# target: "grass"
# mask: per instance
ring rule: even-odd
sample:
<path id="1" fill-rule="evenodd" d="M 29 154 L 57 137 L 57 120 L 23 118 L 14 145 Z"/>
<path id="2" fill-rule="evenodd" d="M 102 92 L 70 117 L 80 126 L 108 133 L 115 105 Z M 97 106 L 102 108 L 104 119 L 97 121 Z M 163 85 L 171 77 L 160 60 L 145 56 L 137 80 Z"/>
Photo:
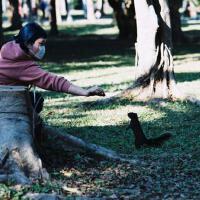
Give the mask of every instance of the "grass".
<path id="1" fill-rule="evenodd" d="M 126 153 L 144 162 L 143 164 L 133 167 L 116 163 L 98 162 L 94 160 L 90 162 L 79 154 L 74 157 L 76 165 L 73 165 L 73 168 L 65 166 L 61 169 L 51 169 L 52 182 L 45 185 L 37 184 L 32 186 L 31 191 L 40 192 L 47 192 L 54 191 L 63 193 L 62 185 L 75 188 L 81 191 L 83 196 L 98 197 L 101 199 L 111 197 L 115 195 L 117 199 L 123 198 L 136 199 L 199 199 L 200 182 L 199 178 L 200 164 L 199 150 L 200 142 L 200 108 L 196 105 L 186 102 L 173 102 L 165 100 L 159 103 L 152 103 L 124 100 L 120 100 L 112 104 L 98 105 L 89 105 L 83 104 L 95 100 L 102 99 L 97 97 L 78 97 L 60 93 L 45 91 L 41 91 L 45 97 L 45 107 L 42 115 L 46 123 L 63 128 L 66 132 L 84 139 L 84 140 L 110 148 L 121 153 Z M 134 76 L 134 65 L 133 46 L 129 42 L 104 38 L 97 36 L 94 38 L 86 37 L 80 38 L 80 32 L 81 28 L 72 27 L 69 33 L 77 34 L 77 40 L 69 36 L 68 40 L 64 39 L 51 39 L 48 45 L 49 51 L 45 62 L 41 64 L 44 69 L 66 77 L 74 83 L 83 87 L 87 87 L 97 85 L 101 86 L 106 92 L 108 96 L 123 90 L 131 84 Z M 191 45 L 183 45 L 176 47 L 174 58 L 176 77 L 179 88 L 188 94 L 193 95 L 200 99 L 200 61 L 199 44 L 193 44 Z M 144 148 L 140 150 L 135 150 L 133 132 L 125 130 L 129 123 L 127 112 L 137 112 L 145 134 L 149 137 L 157 136 L 165 132 L 169 132 L 173 135 L 172 139 L 165 143 L 162 148 Z M 66 199 L 73 198 L 73 194 L 67 192 Z M 92 27 L 91 30 L 96 30 L 100 29 L 102 25 Z M 15 190 L 14 194 L 20 196 Z M 7 187 L 3 189 L 7 192 Z M 67 177 L 66 173 L 71 175 Z"/>

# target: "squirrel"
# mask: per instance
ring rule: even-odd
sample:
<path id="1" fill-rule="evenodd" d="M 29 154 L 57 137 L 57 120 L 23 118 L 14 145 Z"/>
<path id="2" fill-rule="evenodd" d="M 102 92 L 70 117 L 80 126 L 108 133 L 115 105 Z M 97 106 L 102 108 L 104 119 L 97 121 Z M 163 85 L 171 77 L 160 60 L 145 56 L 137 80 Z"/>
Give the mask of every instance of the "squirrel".
<path id="1" fill-rule="evenodd" d="M 135 136 L 135 146 L 137 150 L 143 146 L 156 147 L 162 146 L 161 145 L 172 136 L 170 133 L 166 133 L 159 136 L 160 137 L 150 138 L 146 138 L 145 134 L 144 134 L 139 121 L 138 118 L 137 113 L 130 112 L 132 113 L 128 113 L 128 117 L 131 119 L 130 124 L 128 128 L 132 129 Z"/>

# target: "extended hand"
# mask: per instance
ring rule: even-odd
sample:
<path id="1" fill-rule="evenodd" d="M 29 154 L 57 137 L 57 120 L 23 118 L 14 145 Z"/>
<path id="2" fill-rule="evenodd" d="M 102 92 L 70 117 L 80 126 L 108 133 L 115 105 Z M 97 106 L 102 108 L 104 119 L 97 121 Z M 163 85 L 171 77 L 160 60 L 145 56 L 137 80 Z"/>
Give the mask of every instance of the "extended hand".
<path id="1" fill-rule="evenodd" d="M 103 89 L 99 88 L 101 87 L 95 86 L 88 89 L 88 95 L 86 96 L 96 96 L 94 95 L 101 96 L 105 96 L 105 91 L 104 93 Z"/>

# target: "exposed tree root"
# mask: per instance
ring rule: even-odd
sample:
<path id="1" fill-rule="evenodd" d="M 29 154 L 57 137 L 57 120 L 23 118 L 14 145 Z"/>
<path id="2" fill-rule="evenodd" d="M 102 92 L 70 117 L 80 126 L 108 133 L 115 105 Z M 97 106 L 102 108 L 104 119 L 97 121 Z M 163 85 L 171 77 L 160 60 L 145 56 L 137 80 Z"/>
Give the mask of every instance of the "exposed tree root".
<path id="1" fill-rule="evenodd" d="M 43 134 L 47 137 L 49 137 L 53 138 L 57 141 L 59 139 L 62 144 L 62 148 L 63 147 L 66 149 L 76 149 L 76 152 L 80 152 L 88 154 L 92 156 L 93 156 L 109 160 L 114 161 L 124 162 L 132 164 L 137 164 L 135 163 L 140 162 L 136 159 L 130 159 L 125 155 L 119 154 L 114 151 L 111 150 L 97 145 L 96 144 L 88 143 L 79 138 L 76 137 L 68 134 L 63 131 L 65 130 L 58 129 L 54 127 L 46 126 L 45 126 L 43 130 Z"/>

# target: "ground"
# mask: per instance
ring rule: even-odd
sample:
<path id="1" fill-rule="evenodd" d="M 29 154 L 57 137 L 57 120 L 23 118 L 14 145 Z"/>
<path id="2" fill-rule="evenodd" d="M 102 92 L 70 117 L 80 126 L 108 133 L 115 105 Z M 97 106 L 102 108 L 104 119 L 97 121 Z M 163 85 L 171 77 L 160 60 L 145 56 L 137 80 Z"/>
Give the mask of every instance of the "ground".
<path id="1" fill-rule="evenodd" d="M 67 157 L 64 152 L 52 152 L 50 146 L 45 148 L 53 155 L 46 159 L 45 163 L 52 177 L 52 181 L 47 183 L 36 183 L 27 189 L 1 185 L 0 190 L 0 199 L 10 199 L 20 199 L 22 195 L 29 191 L 51 193 L 56 192 L 63 195 L 68 199 L 87 199 L 91 198 L 104 199 L 198 199 L 200 187 L 200 160 L 199 156 L 200 136 L 200 106 L 184 101 L 173 102 L 165 100 L 158 102 L 150 102 L 119 100 L 113 103 L 101 104 L 95 104 L 89 103 L 102 98 L 96 97 L 79 97 L 53 92 L 41 91 L 45 97 L 45 107 L 42 115 L 46 123 L 63 128 L 66 132 L 82 138 L 87 141 L 107 147 L 121 153 L 126 153 L 140 161 L 135 167 L 128 164 L 117 163 L 100 160 L 77 154 L 71 157 Z M 134 45 L 129 41 L 117 40 L 116 27 L 109 23 L 90 25 L 86 28 L 79 26 L 60 27 L 60 37 L 49 39 L 48 48 L 48 54 L 42 66 L 47 70 L 64 76 L 75 84 L 85 87 L 97 85 L 103 88 L 109 96 L 121 91 L 131 85 L 134 77 Z M 174 53 L 175 74 L 178 85 L 181 91 L 200 99 L 200 43 L 197 42 L 175 46 Z M 144 131 L 148 137 L 155 136 L 168 131 L 174 136 L 160 148 L 144 148 L 140 150 L 135 150 L 133 133 L 126 129 L 129 123 L 127 112 L 137 112 Z M 182 27 L 188 35 L 192 34 L 195 25 Z"/>

